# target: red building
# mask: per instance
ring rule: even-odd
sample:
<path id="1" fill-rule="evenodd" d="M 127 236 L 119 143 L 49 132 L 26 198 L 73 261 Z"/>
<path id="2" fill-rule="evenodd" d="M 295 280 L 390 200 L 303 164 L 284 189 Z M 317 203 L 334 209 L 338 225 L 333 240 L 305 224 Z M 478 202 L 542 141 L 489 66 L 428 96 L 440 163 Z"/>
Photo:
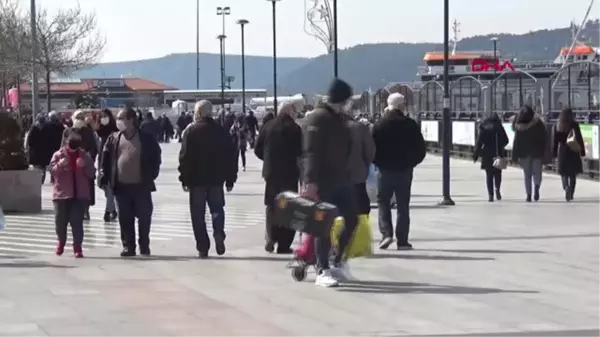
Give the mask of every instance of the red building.
<path id="1" fill-rule="evenodd" d="M 158 107 L 164 103 L 164 90 L 175 90 L 175 88 L 150 80 L 138 78 L 86 78 L 84 79 L 64 79 L 56 80 L 50 84 L 51 110 L 67 110 L 76 108 L 76 102 L 84 97 L 89 98 L 101 107 L 115 108 L 129 103 L 139 107 Z M 20 86 L 22 105 L 26 110 L 31 107 L 31 83 L 24 83 Z M 48 91 L 46 83 L 39 83 L 38 100 L 41 111 L 47 111 L 46 99 Z"/>

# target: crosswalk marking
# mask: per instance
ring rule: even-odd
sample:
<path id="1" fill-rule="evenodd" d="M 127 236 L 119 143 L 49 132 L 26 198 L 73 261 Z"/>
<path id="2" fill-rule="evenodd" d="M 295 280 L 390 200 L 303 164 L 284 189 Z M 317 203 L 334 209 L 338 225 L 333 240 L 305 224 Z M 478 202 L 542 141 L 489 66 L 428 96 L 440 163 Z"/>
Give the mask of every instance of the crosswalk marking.
<path id="1" fill-rule="evenodd" d="M 181 239 L 193 239 L 193 231 L 190 218 L 189 201 L 187 194 L 182 191 L 177 179 L 177 152 L 179 148 L 178 144 L 163 145 L 163 163 L 161 167 L 161 173 L 157 181 L 157 192 L 153 194 L 154 205 L 150 238 L 151 242 L 165 242 Z M 56 243 L 56 237 L 54 224 L 53 204 L 51 198 L 52 188 L 48 183 L 42 187 L 43 194 L 42 207 L 44 211 L 39 214 L 9 214 L 5 215 L 7 225 L 5 229 L 0 232 L 0 257 L 8 256 L 44 254 L 53 254 Z M 84 249 L 121 247 L 119 222 L 104 223 L 103 219 L 106 202 L 102 190 L 96 189 L 96 204 L 90 208 L 91 221 L 84 223 Z M 257 207 L 256 199 L 243 199 L 233 200 L 234 196 L 226 196 L 225 217 L 225 229 L 228 235 L 236 231 L 255 226 L 264 226 L 264 207 Z M 213 232 L 210 212 L 207 208 L 205 217 L 209 234 Z M 258 174 L 256 169 L 255 172 L 240 172 L 240 176 Z M 262 197 L 258 192 L 257 196 L 262 202 Z M 67 234 L 71 237 L 70 227 Z M 263 189 L 259 182 L 258 188 Z"/>

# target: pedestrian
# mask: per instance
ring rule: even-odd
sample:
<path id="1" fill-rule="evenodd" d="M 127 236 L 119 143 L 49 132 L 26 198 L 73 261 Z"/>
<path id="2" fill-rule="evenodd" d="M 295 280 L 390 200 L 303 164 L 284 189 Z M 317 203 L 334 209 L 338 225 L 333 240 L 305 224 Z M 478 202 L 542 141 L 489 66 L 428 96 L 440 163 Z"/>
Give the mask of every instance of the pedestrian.
<path id="1" fill-rule="evenodd" d="M 229 130 L 230 135 L 237 151 L 236 160 L 239 168 L 239 160 L 241 157 L 243 171 L 246 171 L 246 162 L 247 140 L 247 133 L 246 129 L 244 125 L 238 117 L 233 125 Z"/>
<path id="2" fill-rule="evenodd" d="M 318 104 L 313 112 L 304 120 L 303 145 L 304 154 L 303 195 L 309 198 L 330 203 L 337 207 L 344 219 L 344 226 L 338 244 L 338 249 L 333 260 L 333 268 L 330 268 L 329 256 L 331 248 L 331 240 L 329 236 L 315 238 L 315 243 L 318 273 L 315 284 L 324 287 L 334 287 L 348 278 L 343 260 L 343 254 L 356 228 L 358 219 L 358 212 L 355 191 L 348 169 L 352 150 L 352 135 L 343 114 L 353 93 L 352 89 L 349 84 L 339 79 L 334 79 L 328 90 L 328 102 Z"/>
<path id="3" fill-rule="evenodd" d="M 291 248 L 296 231 L 277 226 L 275 214 L 275 198 L 280 192 L 287 191 L 298 192 L 298 188 L 300 176 L 299 161 L 302 155 L 302 131 L 299 125 L 294 121 L 295 110 L 292 103 L 284 103 L 280 106 L 278 116 L 267 122 L 261 130 L 256 141 L 254 151 L 257 157 L 263 161 L 262 174 L 265 181 L 264 203 L 266 207 L 266 237 L 265 250 L 272 253 L 277 245 L 277 254 L 289 254 L 293 252 Z"/>
<path id="4" fill-rule="evenodd" d="M 524 106 L 516 117 L 514 127 L 515 132 L 512 151 L 512 158 L 514 162 L 519 162 L 523 169 L 526 194 L 526 202 L 532 202 L 532 191 L 534 201 L 538 201 L 540 197 L 540 189 L 542 181 L 542 168 L 544 159 L 546 155 L 547 138 L 545 126 L 540 116 L 529 106 Z M 532 181 L 533 183 L 533 192 L 532 189 Z"/>
<path id="5" fill-rule="evenodd" d="M 111 188 L 116 198 L 123 249 L 121 253 L 121 257 L 131 257 L 136 255 L 136 239 L 135 220 L 138 219 L 139 250 L 140 254 L 146 256 L 151 255 L 149 238 L 153 209 L 152 192 L 156 191 L 155 179 L 159 176 L 161 161 L 161 149 L 155 136 L 144 132 L 139 129 L 139 124 L 136 113 L 132 108 L 125 108 L 118 113 L 116 123 L 119 132 L 111 134 L 106 142 L 101 158 L 99 184 L 101 188 Z"/>
<path id="6" fill-rule="evenodd" d="M 576 182 L 576 176 L 583 172 L 582 158 L 586 155 L 585 145 L 582 136 L 579 124 L 574 118 L 574 114 L 571 108 L 565 108 L 560 113 L 554 134 L 553 153 L 554 157 L 558 159 L 558 173 L 560 174 L 566 201 L 571 201 L 574 197 Z"/>
<path id="7" fill-rule="evenodd" d="M 258 125 L 258 121 L 256 117 L 254 115 L 254 111 L 248 109 L 244 124 L 246 125 L 246 129 L 248 133 L 249 139 L 250 148 L 253 149 L 255 145 L 256 135 L 259 128 Z"/>
<path id="8" fill-rule="evenodd" d="M 372 129 L 373 138 L 376 146 L 374 163 L 377 169 L 377 200 L 379 217 L 378 222 L 382 238 L 379 244 L 379 249 L 386 249 L 393 243 L 394 229 L 392 222 L 391 209 L 392 198 L 395 197 L 397 209 L 395 234 L 397 241 L 397 250 L 411 250 L 413 245 L 409 242 L 410 220 L 410 207 L 409 209 L 414 168 L 424 160 L 426 153 L 425 143 L 419 125 L 412 119 L 405 114 L 405 97 L 399 93 L 391 93 L 387 100 L 387 111 L 384 116 L 375 123 Z"/>
<path id="9" fill-rule="evenodd" d="M 227 129 L 213 119 L 212 114 L 213 105 L 208 100 L 196 102 L 194 116 L 194 122 L 188 126 L 182 136 L 182 143 L 179 156 L 179 178 L 184 191 L 188 192 L 191 218 L 198 256 L 203 259 L 208 257 L 210 248 L 210 239 L 208 235 L 205 218 L 207 204 L 212 218 L 214 242 L 217 255 L 223 255 L 226 249 L 225 244 L 225 213 L 224 208 L 225 200 L 223 184 L 229 193 L 233 188 L 237 178 L 237 152 Z"/>
<path id="10" fill-rule="evenodd" d="M 475 163 L 481 157 L 481 169 L 485 170 L 486 178 L 486 183 L 488 195 L 488 202 L 494 202 L 494 195 L 498 201 L 502 199 L 501 191 L 502 173 L 502 167 L 496 167 L 494 163 L 506 157 L 506 153 L 505 148 L 509 141 L 508 137 L 500 119 L 496 113 L 492 113 L 490 116 L 484 119 L 479 128 L 479 132 L 473 154 L 473 159 Z"/>
<path id="11" fill-rule="evenodd" d="M 116 125 L 116 121 L 111 110 L 105 108 L 100 115 L 100 125 L 97 131 L 101 144 L 100 149 L 103 149 L 108 139 L 113 133 L 118 132 Z M 111 222 L 116 220 L 118 215 L 116 206 L 116 202 L 113 191 L 109 185 L 103 187 L 106 201 L 104 216 L 104 222 Z M 99 157 L 99 163 L 103 160 Z M 102 153 L 101 151 L 100 156 L 101 158 Z"/>
<path id="12" fill-rule="evenodd" d="M 49 167 L 53 180 L 53 200 L 55 215 L 55 226 L 58 242 L 55 253 L 59 256 L 63 254 L 67 238 L 67 227 L 71 226 L 73 238 L 73 250 L 76 258 L 83 257 L 82 245 L 84 232 L 83 225 L 85 210 L 91 197 L 89 180 L 93 178 L 95 173 L 94 162 L 87 152 L 81 148 L 83 136 L 80 130 L 73 130 L 67 135 L 66 144 L 53 154 Z"/>

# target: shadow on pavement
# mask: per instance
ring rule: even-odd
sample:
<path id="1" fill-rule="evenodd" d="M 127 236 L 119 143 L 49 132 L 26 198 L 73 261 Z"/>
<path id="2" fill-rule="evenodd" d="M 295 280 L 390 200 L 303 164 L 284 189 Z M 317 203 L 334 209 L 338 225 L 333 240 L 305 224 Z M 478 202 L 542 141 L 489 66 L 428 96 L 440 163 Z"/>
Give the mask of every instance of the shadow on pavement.
<path id="1" fill-rule="evenodd" d="M 491 261 L 495 260 L 494 258 L 486 257 L 457 256 L 436 255 L 404 254 L 376 254 L 368 258 L 370 259 L 394 259 L 417 260 L 421 260 L 444 261 Z"/>
<path id="2" fill-rule="evenodd" d="M 584 238 L 599 237 L 600 233 L 582 233 L 578 234 L 566 234 L 544 235 L 518 236 L 501 236 L 479 237 L 458 237 L 436 238 L 417 238 L 411 239 L 411 242 L 449 242 L 472 241 L 505 241 L 528 240 L 560 239 L 579 238 Z M 372 242 L 379 242 L 379 240 L 375 240 Z"/>
<path id="3" fill-rule="evenodd" d="M 547 253 L 543 251 L 529 250 L 506 250 L 484 249 L 418 249 L 418 251 L 440 252 L 449 253 L 462 253 L 485 254 L 544 254 Z"/>
<path id="4" fill-rule="evenodd" d="M 55 268 L 74 268 L 74 266 L 60 265 L 52 264 L 44 262 L 34 261 L 30 261 L 28 262 L 0 263 L 0 268 Z"/>
<path id="5" fill-rule="evenodd" d="M 290 254 L 288 255 L 284 255 L 262 256 L 226 256 L 216 257 L 213 259 L 218 260 L 223 260 L 244 261 L 278 261 L 276 262 L 285 261 L 289 261 L 294 257 Z"/>
<path id="6" fill-rule="evenodd" d="M 436 285 L 424 283 L 391 282 L 381 281 L 357 281 L 343 284 L 337 290 L 343 292 L 370 293 L 377 294 L 451 294 L 463 295 L 468 294 L 472 295 L 485 294 L 508 293 L 539 293 L 535 291 L 507 290 L 494 288 L 487 288 L 459 286 Z"/>

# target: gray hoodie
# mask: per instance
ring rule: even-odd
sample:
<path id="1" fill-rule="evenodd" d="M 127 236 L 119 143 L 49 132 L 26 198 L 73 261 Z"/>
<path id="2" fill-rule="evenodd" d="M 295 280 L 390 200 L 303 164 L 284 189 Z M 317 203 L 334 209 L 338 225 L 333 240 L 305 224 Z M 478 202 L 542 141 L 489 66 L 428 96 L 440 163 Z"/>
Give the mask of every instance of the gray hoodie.
<path id="1" fill-rule="evenodd" d="M 369 167 L 372 163 L 375 156 L 375 145 L 369 127 L 348 117 L 348 126 L 351 132 L 352 140 L 352 145 L 351 154 L 349 160 L 349 171 L 351 182 L 354 184 L 365 183 L 367 179 L 369 171 Z"/>

